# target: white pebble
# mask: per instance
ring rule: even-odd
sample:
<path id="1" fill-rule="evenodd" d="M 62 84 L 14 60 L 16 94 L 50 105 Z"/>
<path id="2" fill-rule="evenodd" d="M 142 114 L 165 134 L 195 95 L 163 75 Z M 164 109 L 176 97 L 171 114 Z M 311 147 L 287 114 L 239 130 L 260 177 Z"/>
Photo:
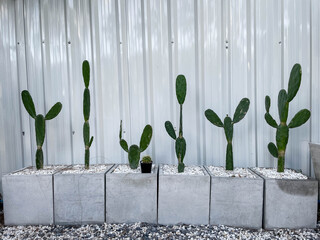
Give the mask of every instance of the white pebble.
<path id="1" fill-rule="evenodd" d="M 230 177 L 249 178 L 256 178 L 256 176 L 247 169 L 245 168 L 234 168 L 234 170 L 227 170 L 223 167 L 208 166 L 208 168 L 212 174 L 213 176 L 222 177 Z"/>
<path id="2" fill-rule="evenodd" d="M 178 173 L 178 166 L 176 165 L 163 165 L 162 170 L 163 168 L 163 174 L 170 175 L 205 175 L 203 171 L 203 168 L 198 166 L 186 166 L 183 173 Z"/>
<path id="3" fill-rule="evenodd" d="M 279 173 L 276 168 L 252 168 L 264 176 L 268 178 L 277 179 L 308 179 L 308 177 L 304 175 L 303 174 L 290 169 L 285 169 L 283 173 Z"/>

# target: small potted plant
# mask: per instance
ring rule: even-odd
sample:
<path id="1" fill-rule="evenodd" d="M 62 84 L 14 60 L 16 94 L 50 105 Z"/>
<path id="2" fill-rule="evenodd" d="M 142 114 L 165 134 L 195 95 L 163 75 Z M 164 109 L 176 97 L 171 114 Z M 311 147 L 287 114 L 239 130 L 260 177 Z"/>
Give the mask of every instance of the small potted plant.
<path id="1" fill-rule="evenodd" d="M 152 167 L 152 160 L 150 156 L 144 156 L 140 162 L 141 172 L 142 173 L 151 173 Z"/>

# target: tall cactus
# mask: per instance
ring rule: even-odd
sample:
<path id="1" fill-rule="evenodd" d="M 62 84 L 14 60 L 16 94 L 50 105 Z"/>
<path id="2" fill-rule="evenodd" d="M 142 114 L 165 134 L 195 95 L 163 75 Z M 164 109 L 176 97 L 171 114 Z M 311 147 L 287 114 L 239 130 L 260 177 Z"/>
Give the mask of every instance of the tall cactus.
<path id="1" fill-rule="evenodd" d="M 270 153 L 273 157 L 278 158 L 277 172 L 284 172 L 285 160 L 285 155 L 286 147 L 288 142 L 289 134 L 289 128 L 295 128 L 300 126 L 307 122 L 311 114 L 309 110 L 305 109 L 299 111 L 293 118 L 287 126 L 288 111 L 289 109 L 289 104 L 293 99 L 296 95 L 299 89 L 301 84 L 301 80 L 302 70 L 300 64 L 295 64 L 292 69 L 290 75 L 288 86 L 288 93 L 285 89 L 279 90 L 278 101 L 278 109 L 280 121 L 279 126 L 270 114 L 269 111 L 271 103 L 270 97 L 268 96 L 265 97 L 265 106 L 266 110 L 265 117 L 266 122 L 272 127 L 277 129 L 276 134 L 276 142 L 277 146 L 271 142 L 268 145 L 268 149 Z"/>
<path id="2" fill-rule="evenodd" d="M 171 122 L 166 120 L 165 124 L 165 128 L 170 137 L 171 137 L 176 141 L 175 143 L 175 147 L 176 155 L 178 159 L 178 171 L 179 173 L 184 172 L 184 170 L 185 166 L 183 161 L 185 156 L 186 150 L 186 142 L 183 136 L 182 114 L 182 107 L 185 100 L 186 95 L 187 87 L 186 79 L 184 75 L 178 75 L 176 79 L 176 94 L 178 102 L 180 105 L 180 118 L 179 131 L 179 135 L 177 138 L 175 131 Z"/>
<path id="3" fill-rule="evenodd" d="M 33 119 L 35 119 L 35 125 L 36 141 L 37 145 L 36 158 L 36 167 L 39 171 L 39 169 L 43 169 L 43 152 L 42 147 L 44 142 L 45 136 L 45 122 L 46 120 L 50 120 L 56 117 L 60 112 L 62 108 L 62 103 L 58 102 L 50 109 L 48 113 L 44 116 L 41 114 L 36 115 L 36 112 L 33 100 L 30 94 L 27 90 L 23 90 L 21 93 L 22 101 L 24 106 L 26 110 Z"/>
<path id="4" fill-rule="evenodd" d="M 140 142 L 140 146 L 135 145 L 135 144 L 130 146 L 130 148 L 128 148 L 128 146 L 127 142 L 123 139 L 122 138 L 122 119 L 120 122 L 120 134 L 119 132 L 120 145 L 128 154 L 129 165 L 131 169 L 137 169 L 138 165 L 139 165 L 140 155 L 142 152 L 146 150 L 150 143 L 152 136 L 152 128 L 150 125 L 146 125 L 141 136 Z"/>
<path id="5" fill-rule="evenodd" d="M 243 98 L 238 105 L 235 111 L 233 118 L 233 120 L 227 115 L 225 118 L 223 124 L 222 122 L 218 116 L 213 110 L 209 109 L 206 110 L 205 113 L 206 118 L 213 124 L 219 127 L 225 128 L 224 129 L 227 141 L 226 160 L 226 170 L 233 170 L 234 166 L 233 165 L 233 151 L 232 147 L 233 131 L 233 125 L 238 122 L 244 118 L 249 108 L 250 102 L 248 98 Z"/>
<path id="6" fill-rule="evenodd" d="M 85 148 L 85 169 L 89 169 L 90 148 L 92 144 L 93 140 L 93 135 L 90 139 L 90 127 L 89 123 L 90 111 L 90 91 L 88 87 L 89 87 L 90 77 L 90 68 L 89 61 L 85 60 L 82 65 L 82 71 L 85 87 L 83 95 L 83 108 L 84 122 L 85 120 L 83 127 L 83 136 Z"/>

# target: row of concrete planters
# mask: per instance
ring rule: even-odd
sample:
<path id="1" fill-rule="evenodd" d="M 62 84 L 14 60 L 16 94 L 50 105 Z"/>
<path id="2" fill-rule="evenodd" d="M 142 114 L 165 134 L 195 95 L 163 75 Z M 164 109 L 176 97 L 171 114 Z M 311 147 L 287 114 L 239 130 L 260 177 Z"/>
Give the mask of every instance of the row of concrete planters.
<path id="1" fill-rule="evenodd" d="M 105 180 L 107 172 L 111 169 L 113 165 L 107 165 L 105 170 L 103 172 L 95 173 L 63 173 L 63 171 L 54 174 L 54 208 L 55 224 L 82 224 L 101 223 L 105 222 L 105 200 L 106 196 L 105 191 Z"/>
<path id="2" fill-rule="evenodd" d="M 253 172 L 251 171 L 257 178 L 221 177 L 213 176 L 209 169 L 206 167 L 211 177 L 210 224 L 217 225 L 225 225 L 238 227 L 253 228 L 257 229 L 262 227 L 263 197 L 263 179 Z"/>
<path id="3" fill-rule="evenodd" d="M 254 171 L 264 179 L 264 201 L 263 222 L 263 226 L 265 229 L 284 228 L 316 228 L 317 214 L 318 184 L 317 180 L 311 179 L 302 180 L 294 179 L 273 179 L 265 177 L 257 171 Z"/>
<path id="4" fill-rule="evenodd" d="M 209 222 L 210 189 L 210 177 L 204 168 L 203 169 L 204 175 L 184 175 L 180 174 L 172 175 L 163 174 L 163 165 L 161 165 L 159 172 L 159 195 L 158 218 L 158 224 L 175 224 L 179 223 L 192 224 L 208 224 Z"/>
<path id="5" fill-rule="evenodd" d="M 106 183 L 105 187 L 106 195 L 106 223 L 127 223 L 140 222 L 157 223 L 157 184 L 158 168 L 157 166 L 153 167 L 152 172 L 143 174 L 139 173 L 114 173 L 114 169 L 119 165 L 115 165 L 106 176 Z"/>

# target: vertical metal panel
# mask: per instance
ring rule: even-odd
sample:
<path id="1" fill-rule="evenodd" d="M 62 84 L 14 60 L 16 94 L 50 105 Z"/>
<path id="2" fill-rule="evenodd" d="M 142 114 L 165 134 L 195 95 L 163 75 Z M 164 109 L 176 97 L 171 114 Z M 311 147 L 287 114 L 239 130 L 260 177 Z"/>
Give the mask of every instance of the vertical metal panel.
<path id="1" fill-rule="evenodd" d="M 298 94 L 290 103 L 288 121 L 300 110 L 304 108 L 310 109 L 310 90 L 311 92 L 310 79 L 311 74 L 310 71 L 310 23 L 310 1 L 306 1 L 296 0 L 292 1 L 284 0 L 284 17 L 283 22 L 284 26 L 284 64 L 283 68 L 284 74 L 284 88 L 287 89 L 288 82 L 291 69 L 295 63 L 300 63 L 302 68 L 302 76 L 301 85 Z M 296 169 L 300 169 L 305 173 L 309 174 L 310 160 L 308 143 L 310 140 L 310 120 L 307 123 L 296 129 L 290 129 L 290 136 L 286 156 L 286 167 L 290 167 Z"/>

